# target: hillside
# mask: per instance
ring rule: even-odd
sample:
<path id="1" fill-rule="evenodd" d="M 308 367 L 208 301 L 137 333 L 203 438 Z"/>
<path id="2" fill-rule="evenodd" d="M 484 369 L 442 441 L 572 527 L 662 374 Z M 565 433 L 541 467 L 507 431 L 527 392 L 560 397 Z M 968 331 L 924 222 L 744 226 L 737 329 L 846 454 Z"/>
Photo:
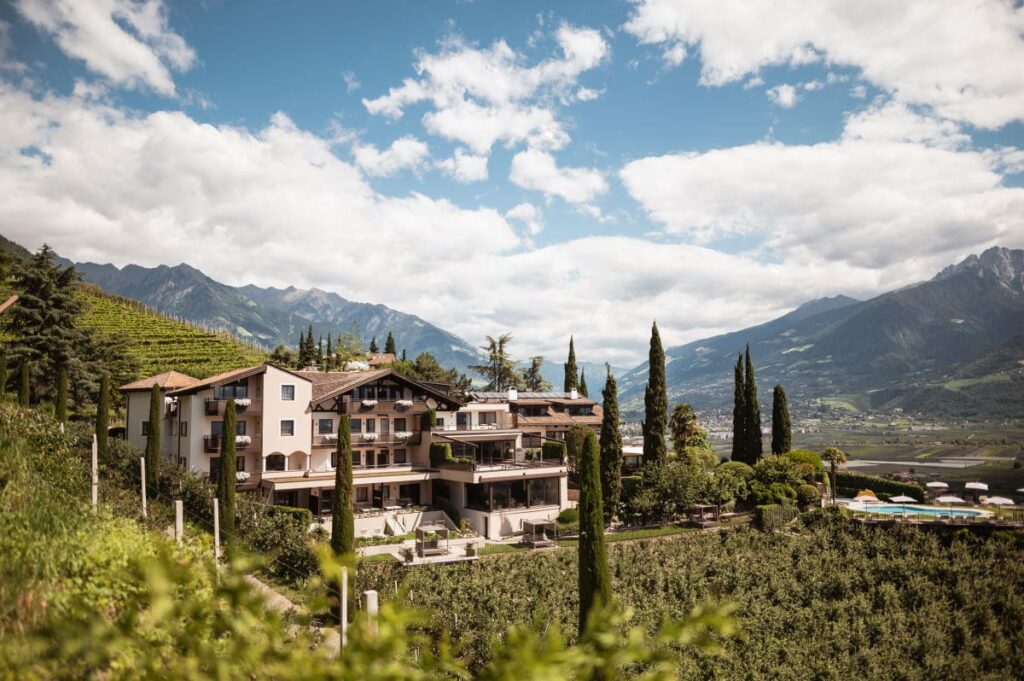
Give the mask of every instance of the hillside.
<path id="1" fill-rule="evenodd" d="M 853 403 L 872 408 L 901 407 L 950 415 L 1001 415 L 1024 406 L 1024 392 L 1016 385 L 1022 369 L 1014 360 L 1014 338 L 1024 326 L 1024 251 L 994 248 L 944 270 L 929 281 L 887 293 L 863 302 L 842 298 L 817 300 L 766 324 L 668 349 L 666 353 L 670 397 L 706 408 L 729 405 L 732 391 L 732 369 L 737 353 L 749 342 L 755 359 L 762 396 L 769 395 L 771 385 L 779 381 L 786 387 L 792 401 L 805 404 L 818 398 L 842 395 Z M 647 372 L 646 363 L 623 376 L 621 389 L 627 409 L 639 407 Z M 978 379 L 970 383 L 956 382 L 958 378 Z"/>
<path id="2" fill-rule="evenodd" d="M 139 375 L 144 376 L 171 370 L 178 371 L 201 378 L 233 368 L 259 363 L 265 359 L 265 353 L 221 332 L 212 332 L 188 323 L 176 320 L 146 308 L 138 303 L 107 294 L 92 287 L 83 287 L 81 294 L 87 305 L 82 320 L 83 325 L 95 328 L 102 333 L 123 339 L 131 353 L 139 363 Z"/>

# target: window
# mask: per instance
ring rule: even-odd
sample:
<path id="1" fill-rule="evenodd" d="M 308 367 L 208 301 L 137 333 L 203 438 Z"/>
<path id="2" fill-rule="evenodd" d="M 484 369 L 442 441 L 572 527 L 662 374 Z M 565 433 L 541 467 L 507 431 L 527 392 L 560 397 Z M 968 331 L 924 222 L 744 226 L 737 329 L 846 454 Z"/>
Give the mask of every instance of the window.
<path id="1" fill-rule="evenodd" d="M 445 422 L 444 417 L 437 417 L 435 423 L 436 426 L 443 429 Z"/>
<path id="2" fill-rule="evenodd" d="M 530 506 L 551 505 L 555 505 L 559 504 L 559 479 L 555 477 L 533 479 L 529 481 L 530 493 Z"/>
<path id="3" fill-rule="evenodd" d="M 361 503 L 366 503 L 368 500 L 368 488 L 364 486 L 360 487 L 357 487 L 355 491 L 356 493 L 356 502 Z"/>
<path id="4" fill-rule="evenodd" d="M 336 451 L 332 451 L 330 455 L 330 464 L 331 468 L 337 468 L 337 453 Z"/>
<path id="5" fill-rule="evenodd" d="M 295 386 L 290 384 L 286 385 L 281 385 L 281 401 L 295 401 Z"/>
<path id="6" fill-rule="evenodd" d="M 281 420 L 280 425 L 280 436 L 294 436 L 294 427 L 295 423 L 294 420 Z"/>
<path id="7" fill-rule="evenodd" d="M 141 424 L 141 432 L 142 436 L 149 436 L 149 421 L 143 421 Z"/>
<path id="8" fill-rule="evenodd" d="M 379 450 L 377 456 L 377 467 L 386 467 L 388 464 L 388 450 Z"/>
<path id="9" fill-rule="evenodd" d="M 326 419 L 318 419 L 317 430 L 319 434 L 333 434 L 333 419 L 328 418 Z"/>
<path id="10" fill-rule="evenodd" d="M 407 464 L 407 450 L 403 449 L 394 450 L 394 454 L 393 463 L 396 465 L 403 465 Z"/>
<path id="11" fill-rule="evenodd" d="M 353 467 L 358 467 L 362 465 L 361 451 L 357 450 L 353 450 L 352 455 L 352 463 Z"/>
<path id="12" fill-rule="evenodd" d="M 220 461 L 219 457 L 211 457 L 210 462 L 209 477 L 211 481 L 215 483 L 219 481 L 220 467 Z"/>
<path id="13" fill-rule="evenodd" d="M 376 431 L 376 419 L 372 418 L 367 418 L 365 421 L 366 429 L 365 427 L 365 432 L 372 433 Z"/>
<path id="14" fill-rule="evenodd" d="M 213 387 L 213 398 L 216 400 L 239 399 L 248 398 L 247 383 L 246 379 L 241 381 L 225 385 L 217 386 Z"/>
<path id="15" fill-rule="evenodd" d="M 266 471 L 285 471 L 285 456 L 282 454 L 271 454 L 266 459 Z"/>
<path id="16" fill-rule="evenodd" d="M 403 417 L 401 418 L 394 418 L 394 427 L 396 432 L 408 432 L 407 427 L 407 419 Z"/>
<path id="17" fill-rule="evenodd" d="M 350 433 L 362 433 L 362 420 L 358 418 L 350 419 Z"/>
<path id="18" fill-rule="evenodd" d="M 494 411 L 488 411 L 486 412 L 479 412 L 478 416 L 478 420 L 479 424 L 484 425 L 495 425 L 497 422 L 497 416 L 498 412 Z"/>
<path id="19" fill-rule="evenodd" d="M 188 423 L 183 421 L 180 425 L 179 433 L 180 437 L 187 437 L 188 433 Z"/>
<path id="20" fill-rule="evenodd" d="M 245 456 L 236 456 L 236 471 L 245 471 L 246 461 Z"/>
<path id="21" fill-rule="evenodd" d="M 223 432 L 223 421 L 216 421 L 211 424 L 211 435 L 219 437 Z M 236 421 L 235 435 L 246 435 L 246 421 Z"/>
<path id="22" fill-rule="evenodd" d="M 383 417 L 380 419 L 380 423 L 381 435 L 385 440 L 390 431 L 390 423 L 388 418 Z"/>

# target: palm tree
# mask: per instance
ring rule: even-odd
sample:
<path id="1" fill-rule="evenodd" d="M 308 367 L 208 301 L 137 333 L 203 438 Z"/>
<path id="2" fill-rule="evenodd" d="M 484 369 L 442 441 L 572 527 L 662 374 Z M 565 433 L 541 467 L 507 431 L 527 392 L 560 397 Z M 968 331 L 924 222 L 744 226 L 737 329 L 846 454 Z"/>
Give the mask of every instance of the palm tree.
<path id="1" fill-rule="evenodd" d="M 823 453 L 823 459 L 829 462 L 831 473 L 831 488 L 832 504 L 836 504 L 837 478 L 837 472 L 839 467 L 843 464 L 847 462 L 847 457 L 844 452 L 835 447 L 827 447 Z"/>

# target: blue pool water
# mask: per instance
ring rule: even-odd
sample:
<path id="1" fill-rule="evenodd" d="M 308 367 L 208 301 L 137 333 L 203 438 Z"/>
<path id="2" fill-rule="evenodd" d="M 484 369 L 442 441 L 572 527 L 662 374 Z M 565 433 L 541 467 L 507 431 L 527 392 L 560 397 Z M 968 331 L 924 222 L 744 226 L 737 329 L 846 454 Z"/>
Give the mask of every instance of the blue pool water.
<path id="1" fill-rule="evenodd" d="M 876 505 L 872 504 L 864 507 L 865 512 L 889 514 L 896 514 L 903 513 L 927 516 L 966 517 L 974 517 L 983 515 L 982 511 L 964 509 L 937 507 L 928 507 L 924 506 L 888 504 Z"/>

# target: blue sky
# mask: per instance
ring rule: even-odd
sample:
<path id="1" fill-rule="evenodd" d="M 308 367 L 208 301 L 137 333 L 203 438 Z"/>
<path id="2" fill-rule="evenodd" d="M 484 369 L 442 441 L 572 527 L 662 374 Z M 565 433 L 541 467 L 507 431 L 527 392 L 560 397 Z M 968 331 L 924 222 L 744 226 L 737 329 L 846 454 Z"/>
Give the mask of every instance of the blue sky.
<path id="1" fill-rule="evenodd" d="M 812 297 L 842 293 L 863 297 L 928 277 L 944 265 L 991 245 L 1024 246 L 1024 127 L 1024 10 L 1001 0 L 901 3 L 824 0 L 810 9 L 793 0 L 771 3 L 647 0 L 634 3 L 442 2 L 305 3 L 130 0 L 19 0 L 0 5 L 0 138 L 0 230 L 33 248 L 46 240 L 71 258 L 150 265 L 187 262 L 228 283 L 313 286 L 416 313 L 473 341 L 511 329 L 522 354 L 561 354 L 571 332 L 586 359 L 632 364 L 642 357 L 650 320 L 657 318 L 670 345 L 766 320 Z"/>

